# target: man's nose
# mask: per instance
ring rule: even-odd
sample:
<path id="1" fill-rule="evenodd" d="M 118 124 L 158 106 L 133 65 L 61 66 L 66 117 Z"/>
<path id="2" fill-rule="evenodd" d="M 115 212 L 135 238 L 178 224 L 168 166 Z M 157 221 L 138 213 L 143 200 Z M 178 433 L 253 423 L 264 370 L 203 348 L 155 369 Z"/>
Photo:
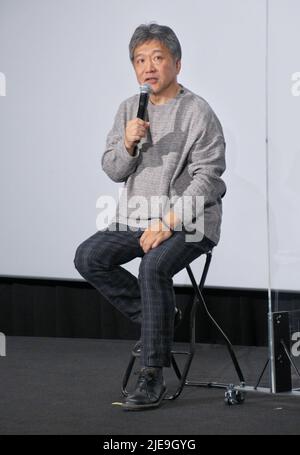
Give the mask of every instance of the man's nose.
<path id="1" fill-rule="evenodd" d="M 146 59 L 145 64 L 145 71 L 147 72 L 151 72 L 155 70 L 155 66 L 153 60 L 151 58 L 147 58 L 149 59 Z"/>

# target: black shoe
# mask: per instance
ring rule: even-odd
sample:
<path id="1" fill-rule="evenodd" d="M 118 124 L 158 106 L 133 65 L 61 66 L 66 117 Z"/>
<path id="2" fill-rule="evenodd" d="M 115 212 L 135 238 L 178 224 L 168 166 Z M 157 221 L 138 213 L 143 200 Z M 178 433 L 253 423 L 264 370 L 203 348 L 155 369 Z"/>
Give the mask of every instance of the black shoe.
<path id="1" fill-rule="evenodd" d="M 123 410 L 132 410 L 134 411 L 143 410 L 160 406 L 165 395 L 166 395 L 167 391 L 165 383 L 162 372 L 162 368 L 148 367 L 143 367 L 139 373 L 139 377 L 137 381 L 136 387 L 133 393 L 129 394 L 125 401 L 123 405 Z"/>
<path id="2" fill-rule="evenodd" d="M 176 330 L 177 328 L 180 324 L 182 320 L 182 313 L 180 309 L 178 307 L 177 310 L 175 314 L 174 323 L 174 329 Z M 140 355 L 141 351 L 142 343 L 140 338 L 134 346 L 132 350 L 132 354 L 135 356 L 136 356 Z"/>

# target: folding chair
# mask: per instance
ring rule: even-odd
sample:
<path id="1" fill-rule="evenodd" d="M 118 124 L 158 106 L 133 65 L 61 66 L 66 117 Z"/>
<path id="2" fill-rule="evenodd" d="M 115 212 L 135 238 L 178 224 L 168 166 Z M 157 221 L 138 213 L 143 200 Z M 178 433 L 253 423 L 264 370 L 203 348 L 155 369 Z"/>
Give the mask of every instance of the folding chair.
<path id="1" fill-rule="evenodd" d="M 178 379 L 178 385 L 176 391 L 171 395 L 165 397 L 164 400 L 173 400 L 178 398 L 185 386 L 191 386 L 215 388 L 221 388 L 226 389 L 225 394 L 225 402 L 230 405 L 243 403 L 245 399 L 245 393 L 243 390 L 245 383 L 244 377 L 238 362 L 231 343 L 227 336 L 209 312 L 202 293 L 212 257 L 212 250 L 207 252 L 203 270 L 199 285 L 198 286 L 189 264 L 186 268 L 192 284 L 195 293 L 189 317 L 189 347 L 187 351 L 182 351 L 172 350 L 171 357 L 171 364 Z M 196 346 L 195 337 L 196 333 L 195 329 L 196 313 L 199 305 L 203 305 L 204 308 L 209 317 L 221 334 L 224 339 L 240 382 L 239 387 L 232 384 L 228 384 L 213 382 L 190 381 L 187 379 L 194 355 Z M 122 392 L 125 397 L 129 394 L 126 388 L 136 359 L 140 354 L 132 352 L 122 382 Z M 182 355 L 187 357 L 181 372 L 174 356 Z"/>

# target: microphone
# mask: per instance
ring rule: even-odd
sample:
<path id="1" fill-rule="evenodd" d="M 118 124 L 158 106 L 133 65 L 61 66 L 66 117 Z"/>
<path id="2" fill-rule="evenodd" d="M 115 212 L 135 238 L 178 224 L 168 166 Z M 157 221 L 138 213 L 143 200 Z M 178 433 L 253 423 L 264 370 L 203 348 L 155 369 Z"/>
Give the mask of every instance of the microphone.
<path id="1" fill-rule="evenodd" d="M 145 120 L 145 117 L 148 103 L 150 92 L 151 94 L 151 87 L 149 84 L 145 84 L 140 86 L 140 92 L 139 105 L 138 109 L 137 118 L 144 120 Z"/>

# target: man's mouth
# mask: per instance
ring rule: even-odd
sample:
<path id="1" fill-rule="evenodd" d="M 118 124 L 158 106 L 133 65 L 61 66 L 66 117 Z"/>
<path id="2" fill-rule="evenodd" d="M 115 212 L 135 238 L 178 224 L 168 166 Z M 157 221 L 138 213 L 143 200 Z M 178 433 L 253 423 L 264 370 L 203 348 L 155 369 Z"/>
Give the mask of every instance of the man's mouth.
<path id="1" fill-rule="evenodd" d="M 145 81 L 145 83 L 153 84 L 159 81 L 158 80 L 157 78 L 147 78 Z"/>

